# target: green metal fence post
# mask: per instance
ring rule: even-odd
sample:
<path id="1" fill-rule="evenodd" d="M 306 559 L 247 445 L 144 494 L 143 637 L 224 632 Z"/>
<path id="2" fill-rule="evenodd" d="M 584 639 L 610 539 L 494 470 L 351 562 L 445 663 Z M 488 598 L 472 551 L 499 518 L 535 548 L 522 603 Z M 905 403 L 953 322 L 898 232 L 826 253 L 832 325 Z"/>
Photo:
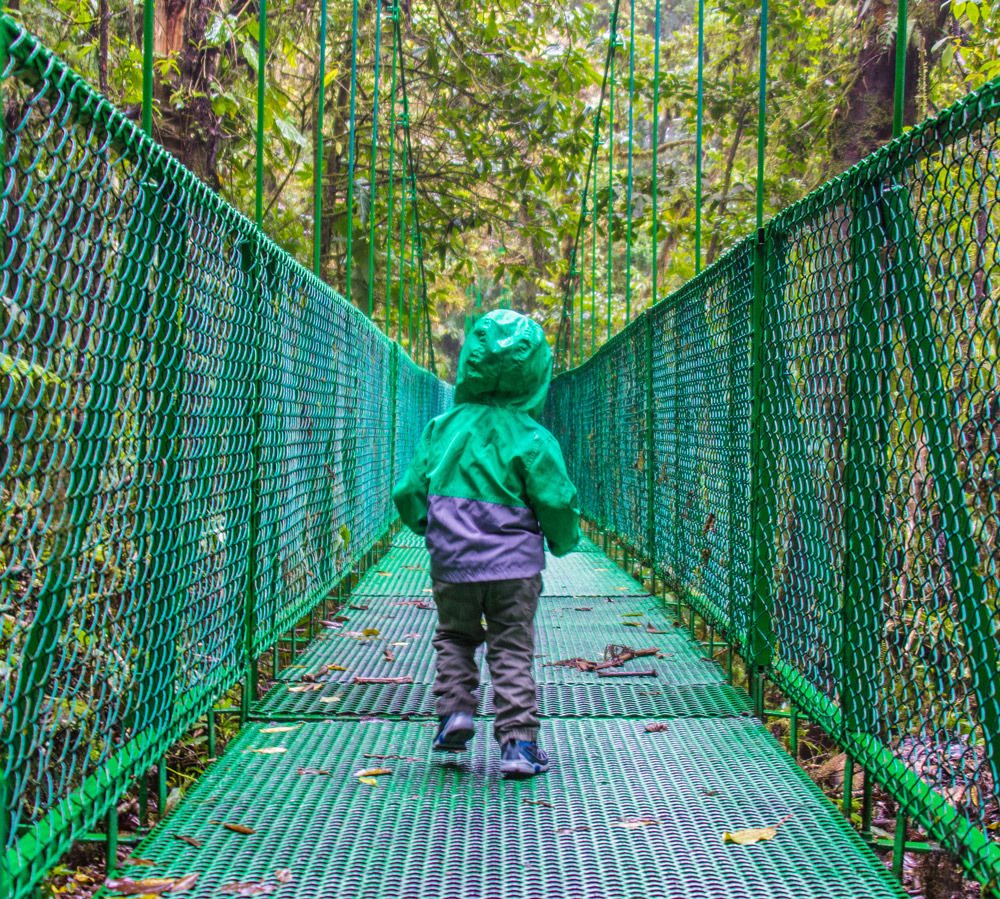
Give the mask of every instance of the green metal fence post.
<path id="1" fill-rule="evenodd" d="M 117 803 L 113 801 L 106 815 L 106 842 L 105 846 L 106 862 L 106 872 L 109 877 L 113 876 L 117 869 L 118 831 L 118 818 Z"/>
<path id="2" fill-rule="evenodd" d="M 263 213 L 263 166 L 265 86 L 267 18 L 267 0 L 260 0 L 259 5 L 258 28 L 257 87 L 257 107 L 255 156 L 255 222 L 258 228 L 262 227 Z"/>
<path id="3" fill-rule="evenodd" d="M 659 79 L 660 57 L 661 0 L 656 0 L 655 5 L 654 26 L 655 30 L 654 43 L 652 136 L 652 147 L 653 151 L 651 200 L 652 210 L 652 262 L 651 285 L 651 305 L 657 303 L 658 291 L 658 156 L 659 132 Z"/>
<path id="4" fill-rule="evenodd" d="M 632 239 L 632 199 L 633 177 L 633 135 L 634 113 L 634 73 L 635 13 L 635 0 L 630 1 L 629 64 L 629 116 L 627 178 L 627 200 L 626 274 L 625 283 L 626 313 L 625 324 L 627 326 L 631 319 L 631 261 Z"/>
<path id="5" fill-rule="evenodd" d="M 902 134 L 905 98 L 905 78 L 906 56 L 908 44 L 908 0 L 897 0 L 897 15 L 894 90 L 893 123 L 893 138 L 897 138 Z"/>
<path id="6" fill-rule="evenodd" d="M 655 593 L 656 547 L 655 508 L 654 418 L 655 404 L 653 373 L 653 332 L 652 309 L 647 309 L 644 314 L 645 326 L 645 367 L 646 371 L 645 436 L 645 456 L 647 503 L 647 522 L 646 549 L 649 565 L 654 574 L 653 592 Z"/>
<path id="7" fill-rule="evenodd" d="M 701 272 L 702 193 L 703 161 L 703 97 L 704 75 L 704 0 L 698 0 L 698 13 L 697 90 L 696 134 L 696 180 L 695 203 L 695 275 Z"/>
<path id="8" fill-rule="evenodd" d="M 374 287 L 375 275 L 374 268 L 375 246 L 375 194 L 377 143 L 378 134 L 381 28 L 381 20 L 382 2 L 376 2 L 376 23 L 374 68 L 373 109 L 370 174 L 369 179 L 369 231 L 368 254 L 368 318 L 372 319 L 374 312 Z"/>
<path id="9" fill-rule="evenodd" d="M 320 14 L 319 55 L 319 83 L 317 99 L 316 159 L 314 176 L 313 245 L 313 272 L 317 277 L 321 277 L 322 198 L 324 161 L 324 141 L 323 136 L 325 107 L 326 77 L 327 10 L 327 0 L 321 0 Z"/>
<path id="10" fill-rule="evenodd" d="M 152 101 L 153 79 L 154 8 L 156 0 L 144 0 L 143 9 L 144 18 L 143 25 L 143 64 L 142 87 L 142 107 L 141 122 L 143 132 L 150 136 L 152 131 Z"/>

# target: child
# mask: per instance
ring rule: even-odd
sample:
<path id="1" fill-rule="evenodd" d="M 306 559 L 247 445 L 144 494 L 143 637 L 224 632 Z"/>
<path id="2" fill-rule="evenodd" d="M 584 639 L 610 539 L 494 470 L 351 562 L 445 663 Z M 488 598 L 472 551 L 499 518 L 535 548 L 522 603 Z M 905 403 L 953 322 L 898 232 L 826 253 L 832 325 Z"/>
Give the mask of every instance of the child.
<path id="1" fill-rule="evenodd" d="M 496 310 L 482 317 L 468 335 L 460 356 L 453 409 L 432 420 L 423 432 L 410 467 L 392 493 L 403 522 L 427 540 L 438 620 L 434 643 L 437 654 L 434 694 L 440 723 L 433 749 L 459 753 L 473 736 L 479 671 L 473 653 L 485 639 L 494 692 L 494 734 L 501 747 L 501 771 L 508 776 L 529 776 L 549 770 L 549 759 L 536 743 L 538 724 L 533 673 L 534 617 L 542 585 L 540 573 L 545 564 L 543 534 L 553 555 L 561 556 L 574 549 L 580 537 L 576 487 L 569 480 L 557 440 L 536 421 L 544 405 L 552 370 L 552 355 L 540 325 L 511 310 Z"/>

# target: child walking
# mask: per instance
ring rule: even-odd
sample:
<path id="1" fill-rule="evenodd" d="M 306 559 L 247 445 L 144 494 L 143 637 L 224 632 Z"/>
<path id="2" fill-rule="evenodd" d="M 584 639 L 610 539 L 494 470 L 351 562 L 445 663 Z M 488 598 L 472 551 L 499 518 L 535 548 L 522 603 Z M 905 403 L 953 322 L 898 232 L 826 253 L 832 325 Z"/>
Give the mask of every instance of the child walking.
<path id="1" fill-rule="evenodd" d="M 547 772 L 550 760 L 537 744 L 538 723 L 533 672 L 534 617 L 542 587 L 541 572 L 545 565 L 543 535 L 553 555 L 561 556 L 574 549 L 580 537 L 576 489 L 569 479 L 558 443 L 537 421 L 545 402 L 552 370 L 552 354 L 539 324 L 511 310 L 496 310 L 482 317 L 468 335 L 460 356 L 453 408 L 430 422 L 425 428 L 408 470 L 392 492 L 403 522 L 427 540 L 438 620 L 434 641 L 437 654 L 434 692 L 440 725 L 432 748 L 446 752 L 462 752 L 473 735 L 479 672 L 474 651 L 485 641 L 494 691 L 494 734 L 501 747 L 501 772 L 514 778 Z"/>

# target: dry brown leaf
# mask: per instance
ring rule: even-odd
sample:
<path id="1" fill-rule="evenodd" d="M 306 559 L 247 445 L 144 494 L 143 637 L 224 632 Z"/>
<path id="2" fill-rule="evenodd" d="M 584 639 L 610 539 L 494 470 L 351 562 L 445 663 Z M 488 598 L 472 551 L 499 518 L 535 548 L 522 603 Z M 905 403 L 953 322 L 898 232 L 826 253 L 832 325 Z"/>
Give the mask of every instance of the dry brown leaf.
<path id="1" fill-rule="evenodd" d="M 393 646 L 397 646 L 404 647 L 409 645 L 409 643 L 407 642 L 401 641 L 397 641 L 390 644 Z"/>
<path id="2" fill-rule="evenodd" d="M 290 693 L 300 693 L 319 690 L 322 689 L 323 685 L 316 683 L 305 683 L 303 684 L 289 686 L 288 691 Z"/>
<path id="3" fill-rule="evenodd" d="M 124 866 L 154 866 L 157 864 L 154 860 L 143 858 L 130 856 L 121 863 Z M 85 875 L 76 875 L 77 879 L 87 876 Z M 80 881 L 84 883 L 88 881 Z"/>
<path id="4" fill-rule="evenodd" d="M 352 604 L 347 607 L 352 610 L 363 611 L 367 611 L 370 607 L 367 605 L 360 605 Z"/>
<path id="5" fill-rule="evenodd" d="M 177 893 L 184 892 L 192 888 L 198 879 L 200 873 L 194 872 L 186 875 L 176 880 L 172 886 L 166 891 L 170 893 Z"/>
<path id="6" fill-rule="evenodd" d="M 590 827 L 586 825 L 581 825 L 579 826 L 566 826 L 558 828 L 557 834 L 561 836 L 569 835 L 575 832 L 582 831 L 589 831 Z"/>
<path id="7" fill-rule="evenodd" d="M 414 682 L 411 675 L 396 677 L 362 677 L 356 676 L 352 679 L 352 683 L 357 684 L 410 684 Z"/>
<path id="8" fill-rule="evenodd" d="M 386 662 L 393 662 L 396 660 L 394 655 L 388 647 L 383 648 L 383 657 Z"/>
<path id="9" fill-rule="evenodd" d="M 574 611 L 585 612 L 592 611 L 592 607 L 574 607 Z"/>
<path id="10" fill-rule="evenodd" d="M 664 721 L 653 721 L 655 722 L 650 722 L 645 725 L 645 730 L 650 733 L 665 732 L 669 729 L 668 723 Z"/>
<path id="11" fill-rule="evenodd" d="M 296 771 L 298 775 L 309 775 L 324 776 L 332 774 L 329 770 L 311 767 L 307 767 L 305 768 L 300 768 Z"/>
<path id="12" fill-rule="evenodd" d="M 628 817 L 616 822 L 612 822 L 612 826 L 627 829 L 636 829 L 660 823 L 655 819 Z"/>
<path id="13" fill-rule="evenodd" d="M 743 829 L 730 832 L 723 832 L 722 839 L 724 844 L 750 845 L 760 842 L 768 841 L 774 838 L 779 827 L 792 817 L 788 815 L 774 825 L 766 827 Z"/>
<path id="14" fill-rule="evenodd" d="M 83 873 L 78 872 L 74 874 L 74 879 L 76 882 L 85 884 L 93 882 L 93 878 Z M 154 864 L 156 863 L 150 862 L 148 864 Z"/>
<path id="15" fill-rule="evenodd" d="M 420 761 L 424 761 L 424 759 L 417 757 L 395 755 L 395 754 L 386 755 L 370 754 L 366 754 L 362 757 L 370 759 L 387 760 L 399 760 Z"/>
<path id="16" fill-rule="evenodd" d="M 220 892 L 241 897 L 249 897 L 269 894 L 274 892 L 280 885 L 276 882 L 233 882 L 219 887 Z"/>
<path id="17" fill-rule="evenodd" d="M 651 623 L 647 623 L 646 628 L 646 632 L 653 634 L 667 634 L 668 631 L 661 630 L 654 628 Z"/>
<path id="18" fill-rule="evenodd" d="M 379 575 L 380 576 L 387 577 L 391 577 L 393 576 L 393 572 L 387 571 L 379 571 L 375 573 Z"/>
<path id="19" fill-rule="evenodd" d="M 235 823 L 231 823 L 214 820 L 209 820 L 210 824 L 222 826 L 234 832 L 246 835 L 250 835 L 256 833 L 254 829 L 245 825 Z"/>
<path id="20" fill-rule="evenodd" d="M 421 637 L 421 634 L 417 633 L 409 633 L 404 635 L 403 634 L 403 639 L 417 639 Z"/>
<path id="21" fill-rule="evenodd" d="M 540 799 L 534 800 L 527 798 L 522 798 L 522 804 L 537 805 L 542 806 L 550 809 L 553 808 L 552 804 L 545 800 Z"/>
<path id="22" fill-rule="evenodd" d="M 258 731 L 263 734 L 289 732 L 293 731 L 303 726 L 301 723 L 288 726 L 276 726 L 263 728 Z"/>
<path id="23" fill-rule="evenodd" d="M 160 895 L 168 890 L 178 879 L 172 878 L 152 878 L 140 880 L 134 880 L 130 878 L 112 878 L 104 881 L 107 888 L 128 896 L 151 895 Z"/>
<path id="24" fill-rule="evenodd" d="M 202 843 L 198 840 L 190 836 L 179 834 L 171 834 L 176 839 L 182 841 L 197 849 L 202 848 Z"/>
<path id="25" fill-rule="evenodd" d="M 283 753 L 287 751 L 286 747 L 273 747 L 266 747 L 251 749 L 244 749 L 243 752 L 264 754 L 266 755 Z"/>
<path id="26" fill-rule="evenodd" d="M 358 778 L 359 782 L 367 785 L 374 786 L 378 786 L 378 781 L 376 778 L 368 776 Z"/>
<path id="27" fill-rule="evenodd" d="M 641 627 L 641 623 L 633 621 L 622 622 L 623 626 L 632 627 Z"/>
<path id="28" fill-rule="evenodd" d="M 319 701 L 323 703 L 333 703 L 341 701 L 343 697 L 341 695 L 337 695 L 332 697 L 320 697 Z"/>
<path id="29" fill-rule="evenodd" d="M 283 884 L 291 882 L 293 878 L 292 873 L 290 869 L 281 869 L 275 873 L 275 877 L 278 882 Z"/>
<path id="30" fill-rule="evenodd" d="M 361 778 L 364 777 L 375 777 L 388 775 L 392 775 L 392 769 L 381 767 L 376 768 L 366 768 L 355 772 L 354 776 Z"/>

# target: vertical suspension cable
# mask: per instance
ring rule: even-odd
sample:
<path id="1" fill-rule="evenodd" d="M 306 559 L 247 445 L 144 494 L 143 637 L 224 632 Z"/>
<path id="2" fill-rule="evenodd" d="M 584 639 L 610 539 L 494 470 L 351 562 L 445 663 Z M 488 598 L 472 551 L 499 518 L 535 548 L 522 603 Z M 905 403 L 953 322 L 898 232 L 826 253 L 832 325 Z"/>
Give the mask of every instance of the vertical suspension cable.
<path id="1" fill-rule="evenodd" d="M 389 167 L 388 212 L 386 247 L 386 297 L 385 301 L 386 311 L 386 334 L 390 335 L 390 312 L 392 304 L 391 290 L 392 260 L 391 246 L 393 227 L 394 160 L 396 136 L 396 71 L 398 44 L 398 30 L 394 27 L 399 18 L 399 0 L 395 0 L 392 10 L 393 32 L 393 53 L 390 97 L 391 95 Z M 399 326 L 397 318 L 397 332 Z"/>
<path id="2" fill-rule="evenodd" d="M 608 234 L 607 273 L 607 314 L 606 318 L 607 332 L 607 339 L 610 340 L 612 328 L 612 232 L 613 192 L 614 160 L 614 65 L 617 48 L 617 34 L 612 32 L 612 42 L 610 72 L 609 133 L 609 155 L 608 204 Z"/>
<path id="3" fill-rule="evenodd" d="M 314 175 L 314 200 L 313 269 L 315 276 L 320 277 L 321 263 L 322 199 L 324 160 L 324 149 L 323 136 L 325 105 L 325 65 L 327 30 L 327 0 L 321 0 L 320 29 L 318 113 L 317 118 L 316 147 L 316 163 Z"/>
<path id="4" fill-rule="evenodd" d="M 151 136 L 152 110 L 154 18 L 154 0 L 144 0 L 143 45 L 142 117 L 141 121 L 143 133 Z M 0 8 L 4 9 L 5 3 Z"/>
<path id="5" fill-rule="evenodd" d="M 368 254 L 368 318 L 373 318 L 374 310 L 375 202 L 376 190 L 375 186 L 378 128 L 380 66 L 381 26 L 381 0 L 376 1 L 376 27 L 374 65 L 373 111 L 370 173 L 369 184 L 369 231 Z"/>
<path id="6" fill-rule="evenodd" d="M 265 85 L 266 43 L 267 0 L 260 0 L 258 24 L 257 100 L 255 179 L 255 222 L 258 227 L 262 227 L 263 212 L 263 144 Z"/>
<path id="7" fill-rule="evenodd" d="M 758 113 L 757 156 L 756 215 L 756 226 L 759 233 L 763 227 L 765 141 L 766 143 L 765 126 L 767 76 L 767 30 L 768 0 L 762 0 L 761 5 L 760 32 L 759 87 Z"/>
<path id="8" fill-rule="evenodd" d="M 346 276 L 345 297 L 347 301 L 351 302 L 353 255 L 354 182 L 355 174 L 356 89 L 357 83 L 358 14 L 358 0 L 352 0 L 352 33 L 351 72 L 349 118 L 348 171 L 347 217 L 346 238 Z"/>
<path id="9" fill-rule="evenodd" d="M 659 75 L 661 12 L 661 0 L 655 0 L 655 20 L 653 94 L 652 138 L 653 157 L 652 186 L 651 192 L 652 198 L 652 294 L 651 305 L 657 302 L 658 286 L 658 152 L 659 130 Z"/>
<path id="10" fill-rule="evenodd" d="M 626 252 L 626 281 L 625 285 L 626 305 L 625 325 L 630 322 L 631 298 L 631 262 L 632 240 L 632 203 L 633 181 L 633 136 L 634 114 L 634 54 L 635 32 L 635 0 L 631 0 L 630 21 L 629 76 L 628 158 L 627 169 L 627 227 Z"/>
<path id="11" fill-rule="evenodd" d="M 696 186 L 695 209 L 695 275 L 701 272 L 702 200 L 703 154 L 703 85 L 704 75 L 703 71 L 704 63 L 704 0 L 698 0 L 698 27 L 697 96 L 696 145 Z"/>
<path id="12" fill-rule="evenodd" d="M 893 120 L 893 138 L 899 137 L 903 129 L 903 119 L 905 96 L 905 74 L 906 54 L 908 42 L 907 38 L 908 22 L 908 0 L 898 0 L 895 69 Z"/>
<path id="13" fill-rule="evenodd" d="M 596 138 L 592 147 L 593 193 L 591 220 L 592 227 L 591 244 L 591 356 L 596 351 L 596 273 L 597 239 L 597 170 L 596 157 L 597 143 Z M 590 189 L 589 182 L 586 189 Z M 597 120 L 599 128 L 599 119 Z"/>
<path id="14" fill-rule="evenodd" d="M 399 286 L 397 302 L 397 340 L 402 346 L 402 321 L 405 278 L 404 268 L 406 253 L 406 205 L 407 189 L 406 170 L 407 148 L 405 137 L 405 130 L 408 125 L 405 104 L 398 119 L 404 131 L 404 136 L 401 149 L 401 155 L 403 176 L 400 192 L 401 207 L 400 218 L 399 279 Z M 402 68 L 402 48 L 400 48 L 400 64 Z"/>

